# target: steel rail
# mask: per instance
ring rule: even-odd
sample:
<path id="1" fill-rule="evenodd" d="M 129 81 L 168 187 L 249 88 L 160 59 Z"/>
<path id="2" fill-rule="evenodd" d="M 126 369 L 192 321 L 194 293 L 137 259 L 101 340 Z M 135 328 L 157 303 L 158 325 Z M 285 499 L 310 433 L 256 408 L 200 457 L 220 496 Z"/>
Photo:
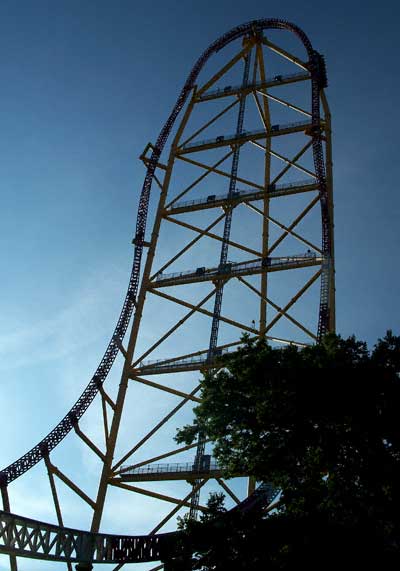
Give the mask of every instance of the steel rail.
<path id="1" fill-rule="evenodd" d="M 169 543 L 177 540 L 177 532 L 173 532 L 155 535 L 141 535 L 135 536 L 103 534 L 95 534 L 85 531 L 63 527 L 13 514 L 0 510 L 0 554 L 11 555 L 51 561 L 74 563 L 133 563 L 158 561 L 162 558 Z"/>
<path id="2" fill-rule="evenodd" d="M 260 33 L 266 29 L 288 30 L 299 38 L 306 50 L 309 59 L 306 65 L 310 73 L 312 86 L 312 127 L 310 131 L 313 142 L 313 156 L 320 196 L 322 220 L 322 251 L 326 261 L 326 267 L 321 280 L 321 288 L 318 330 L 319 339 L 329 330 L 329 284 L 328 273 L 332 247 L 330 232 L 330 217 L 320 122 L 320 109 L 319 104 L 320 90 L 326 86 L 326 74 L 322 56 L 314 50 L 308 36 L 296 25 L 282 19 L 258 19 L 238 26 L 223 35 L 211 44 L 198 59 L 191 71 L 172 110 L 157 139 L 147 163 L 147 169 L 139 201 L 135 237 L 135 245 L 132 268 L 127 292 L 119 318 L 113 334 L 102 359 L 89 383 L 71 409 L 49 434 L 25 454 L 0 472 L 0 487 L 5 487 L 39 462 L 64 439 L 77 423 L 91 404 L 108 375 L 118 353 L 132 316 L 139 283 L 151 187 L 159 160 L 176 119 L 185 104 L 201 70 L 212 55 L 218 52 L 231 42 L 247 34 Z"/>
<path id="3" fill-rule="evenodd" d="M 141 563 L 155 561 L 165 561 L 173 551 L 183 532 L 178 531 L 151 535 L 121 535 L 90 532 L 56 525 L 29 518 L 0 510 L 0 554 L 31 558 L 56 562 L 96 564 L 123 563 Z M 241 511 L 245 513 L 260 505 L 264 507 L 270 506 L 278 492 L 269 484 L 262 484 L 254 493 L 232 509 L 231 512 Z"/>

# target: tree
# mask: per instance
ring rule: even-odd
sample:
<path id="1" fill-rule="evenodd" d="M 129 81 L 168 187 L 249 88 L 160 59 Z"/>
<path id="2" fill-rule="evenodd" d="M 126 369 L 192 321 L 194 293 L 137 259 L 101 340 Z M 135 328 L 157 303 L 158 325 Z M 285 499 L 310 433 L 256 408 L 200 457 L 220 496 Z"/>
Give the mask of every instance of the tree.
<path id="1" fill-rule="evenodd" d="M 202 382 L 202 402 L 195 410 L 195 422 L 178 431 L 176 441 L 191 444 L 200 431 L 214 442 L 214 455 L 230 477 L 249 473 L 262 482 L 270 482 L 282 491 L 279 508 L 273 515 L 264 515 L 261 510 L 249 516 L 238 512 L 223 514 L 213 506 L 211 518 L 198 524 L 189 521 L 184 525 L 187 550 L 197 553 L 191 563 L 193 569 L 256 569 L 266 565 L 273 569 L 290 569 L 303 564 L 309 568 L 346 568 L 344 561 L 359 568 L 361 561 L 379 560 L 379 569 L 391 568 L 400 561 L 400 519 L 398 514 L 400 471 L 400 435 L 398 417 L 400 398 L 400 338 L 390 332 L 369 352 L 366 344 L 351 337 L 345 340 L 330 334 L 318 345 L 302 348 L 292 346 L 276 349 L 264 342 L 245 338 L 243 347 L 223 360 L 221 369 L 206 374 Z"/>

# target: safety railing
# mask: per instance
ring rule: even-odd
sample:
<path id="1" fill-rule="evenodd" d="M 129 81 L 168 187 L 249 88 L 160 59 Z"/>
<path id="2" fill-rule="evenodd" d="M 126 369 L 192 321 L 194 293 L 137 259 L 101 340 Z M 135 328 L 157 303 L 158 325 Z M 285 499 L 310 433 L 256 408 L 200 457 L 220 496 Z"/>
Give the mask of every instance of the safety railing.
<path id="1" fill-rule="evenodd" d="M 272 125 L 270 129 L 267 132 L 265 129 L 252 131 L 244 131 L 238 135 L 237 134 L 223 135 L 204 140 L 191 142 L 183 145 L 180 150 L 185 150 L 196 147 L 199 147 L 216 144 L 216 145 L 229 144 L 230 142 L 242 139 L 248 139 L 252 137 L 259 138 L 268 134 L 274 134 L 301 127 L 307 127 L 313 124 L 309 121 L 300 121 L 281 125 Z"/>
<path id="2" fill-rule="evenodd" d="M 185 366 L 191 365 L 204 364 L 207 359 L 207 352 L 200 355 L 193 356 L 175 360 L 155 359 L 157 360 L 147 360 L 138 364 L 140 369 L 144 368 L 155 367 L 160 368 L 164 367 L 165 368 Z M 213 360 L 214 360 L 223 355 L 234 352 L 237 348 L 236 347 L 232 348 L 216 349 L 213 353 Z"/>
<path id="3" fill-rule="evenodd" d="M 232 200 L 245 198 L 248 196 L 265 193 L 264 191 L 255 189 L 250 190 L 237 190 L 229 197 L 228 193 L 217 195 L 209 195 L 205 198 L 178 202 L 172 205 L 172 209 L 182 208 L 204 204 L 211 204 L 215 202 L 223 201 L 228 199 Z M 316 184 L 314 179 L 304 180 L 290 183 L 278 184 L 272 184 L 267 187 L 267 191 L 269 195 L 279 191 L 290 190 L 294 188 L 302 188 Z"/>
<path id="4" fill-rule="evenodd" d="M 205 100 L 214 98 L 220 96 L 225 96 L 235 94 L 243 90 L 250 91 L 263 88 L 264 86 L 277 85 L 288 82 L 311 79 L 309 73 L 299 72 L 294 74 L 282 75 L 276 75 L 265 80 L 266 81 L 252 83 L 243 88 L 243 85 L 227 86 L 223 88 L 219 88 L 205 93 L 199 97 L 199 100 Z"/>
<path id="5" fill-rule="evenodd" d="M 193 462 L 179 463 L 171 463 L 149 464 L 144 466 L 136 467 L 122 466 L 120 476 L 156 474 L 181 473 L 206 473 L 212 471 L 222 470 L 215 460 L 209 460 L 205 457 L 206 461 L 198 465 Z"/>
<path id="6" fill-rule="evenodd" d="M 219 276 L 242 274 L 250 270 L 259 271 L 265 268 L 276 268 L 280 266 L 284 267 L 288 265 L 292 266 L 303 265 L 305 261 L 316 262 L 322 262 L 322 258 L 318 256 L 315 252 L 310 251 L 305 253 L 292 256 L 276 257 L 270 257 L 255 261 L 234 263 L 232 262 L 213 268 L 200 267 L 195 270 L 190 270 L 166 274 L 159 273 L 155 278 L 155 282 L 157 285 L 164 281 L 168 282 L 175 279 L 197 278 L 201 281 Z"/>

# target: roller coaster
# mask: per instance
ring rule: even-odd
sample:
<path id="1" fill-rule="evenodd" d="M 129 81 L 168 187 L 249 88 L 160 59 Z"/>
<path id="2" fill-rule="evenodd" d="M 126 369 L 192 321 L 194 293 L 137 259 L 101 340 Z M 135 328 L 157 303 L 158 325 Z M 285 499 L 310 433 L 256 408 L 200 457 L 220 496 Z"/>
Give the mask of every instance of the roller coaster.
<path id="1" fill-rule="evenodd" d="M 267 510 L 274 494 L 264 492 L 248 474 L 241 496 L 207 452 L 206 434 L 190 446 L 168 448 L 167 441 L 172 442 L 171 419 L 179 426 L 185 405 L 199 403 L 198 372 L 217 370 L 222 356 L 239 348 L 243 332 L 254 338 L 266 338 L 271 343 L 304 345 L 317 342 L 335 327 L 335 305 L 331 133 L 331 118 L 325 91 L 327 80 L 324 58 L 314 49 L 305 33 L 293 23 L 277 19 L 260 19 L 235 27 L 212 43 L 195 63 L 155 144 L 148 144 L 140 157 L 146 168 L 137 214 L 132 271 L 120 316 L 100 364 L 75 404 L 49 434 L 17 460 L 0 471 L 3 509 L 0 513 L 0 553 L 9 557 L 11 571 L 18 571 L 17 557 L 47 560 L 83 570 L 102 563 L 112 564 L 115 571 L 131 563 L 163 561 L 177 531 L 159 532 L 185 507 L 192 518 L 207 507 L 200 504 L 200 490 L 206 490 L 212 480 L 240 510 L 262 501 Z M 150 498 L 155 520 L 151 530 L 139 536 L 100 533 L 110 487 L 130 497 Z M 44 466 L 54 507 L 56 524 L 47 523 L 12 513 L 10 485 L 40 462 Z M 73 431 L 101 465 L 93 497 L 54 463 L 55 448 Z M 128 386 L 153 391 L 139 405 L 144 408 L 165 401 L 168 411 L 156 407 L 151 425 L 121 452 L 117 443 L 126 418 Z M 62 483 L 92 510 L 88 532 L 66 527 L 58 484 Z M 82 428 L 81 419 L 95 399 L 99 402 L 100 420 L 105 440 L 101 445 Z M 307 57 L 301 59 L 270 38 L 286 31 L 299 40 Z M 118 355 L 123 361 L 121 377 L 114 396 L 104 384 Z M 138 487 L 132 482 L 176 483 L 179 495 Z M 170 512 L 153 507 L 173 503 Z M 149 212 L 153 219 L 152 232 L 147 231 Z M 159 463 L 174 456 L 178 462 Z M 168 153 L 165 144 L 172 135 Z M 167 330 L 160 331 L 164 319 Z M 164 567 L 159 563 L 151 571 Z"/>

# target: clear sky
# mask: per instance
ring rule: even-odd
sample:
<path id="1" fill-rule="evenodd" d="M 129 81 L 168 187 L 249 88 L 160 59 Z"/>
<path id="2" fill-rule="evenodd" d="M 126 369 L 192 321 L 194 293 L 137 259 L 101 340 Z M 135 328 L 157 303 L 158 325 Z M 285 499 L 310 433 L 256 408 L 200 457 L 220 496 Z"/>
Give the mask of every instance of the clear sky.
<path id="1" fill-rule="evenodd" d="M 137 158 L 149 140 L 154 142 L 195 59 L 214 39 L 237 24 L 257 18 L 278 17 L 297 23 L 309 36 L 315 48 L 326 56 L 333 127 L 337 305 L 337 329 L 344 337 L 352 333 L 371 344 L 389 328 L 399 333 L 398 298 L 398 262 L 400 201 L 397 184 L 399 114 L 398 35 L 398 2 L 388 1 L 287 2 L 248 0 L 244 2 L 221 0 L 194 2 L 173 0 L 152 2 L 87 0 L 1 0 L 0 11 L 1 104 L 0 109 L 0 186 L 1 198 L 0 251 L 1 263 L 0 300 L 0 398 L 2 414 L 1 467 L 9 463 L 26 451 L 60 419 L 85 386 L 103 352 L 119 312 L 130 270 L 137 203 L 145 170 Z M 27 484 L 17 484 L 16 512 L 37 510 L 44 520 L 49 514 L 38 498 L 30 493 L 35 474 Z M 76 462 L 73 446 L 66 441 L 64 455 L 71 464 Z M 38 568 L 33 562 L 24 562 L 21 571 Z"/>

